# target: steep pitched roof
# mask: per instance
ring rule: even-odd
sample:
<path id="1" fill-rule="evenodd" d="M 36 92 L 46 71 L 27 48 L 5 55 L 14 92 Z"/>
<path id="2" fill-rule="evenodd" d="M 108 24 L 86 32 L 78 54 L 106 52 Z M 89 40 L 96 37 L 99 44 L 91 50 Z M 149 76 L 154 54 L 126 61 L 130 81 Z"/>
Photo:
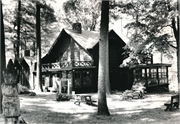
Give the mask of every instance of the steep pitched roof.
<path id="1" fill-rule="evenodd" d="M 86 50 L 89 49 L 93 48 L 94 45 L 98 43 L 99 39 L 99 32 L 91 31 L 87 31 L 83 30 L 81 34 L 75 32 L 71 29 L 64 29 L 66 28 L 62 29 L 62 30 L 57 38 L 51 47 L 48 53 L 46 54 L 50 54 L 52 51 L 54 47 L 60 40 L 62 36 L 62 35 L 66 34 L 68 35 L 75 40 L 75 42 L 79 43 L 77 44 L 79 45 Z"/>
<path id="2" fill-rule="evenodd" d="M 42 59 L 42 63 L 46 62 L 47 61 L 51 62 L 55 61 L 55 58 L 52 56 L 53 57 L 49 57 L 50 54 L 53 55 L 54 52 L 55 54 L 55 46 L 56 48 L 57 44 L 59 44 L 62 39 L 62 37 L 66 35 L 74 39 L 75 42 L 80 46 L 87 52 L 88 49 L 92 49 L 99 41 L 100 37 L 100 33 L 99 32 L 91 31 L 87 31 L 83 30 L 81 34 L 79 33 L 74 32 L 72 29 L 64 29 L 66 28 L 62 29 L 62 30 L 52 46 L 49 51 Z M 108 31 L 110 32 L 114 31 L 117 35 L 120 38 L 118 34 L 113 30 Z"/>
<path id="3" fill-rule="evenodd" d="M 65 32 L 70 35 L 73 39 L 85 49 L 87 49 L 85 50 L 93 48 L 94 45 L 98 43 L 99 39 L 99 32 L 91 31 L 84 31 L 86 30 L 82 31 L 82 32 L 81 34 L 77 33 L 76 33 L 71 29 L 65 29 Z"/>
<path id="4" fill-rule="evenodd" d="M 55 46 L 56 42 L 58 42 L 60 38 L 64 31 L 66 33 L 72 38 L 81 46 L 85 49 L 87 50 L 88 49 L 92 49 L 99 41 L 100 37 L 100 33 L 95 31 L 89 31 L 83 30 L 81 34 L 79 33 L 74 32 L 72 29 L 68 29 L 64 28 L 59 35 L 49 51 L 49 53 L 54 46 Z M 119 38 L 121 39 L 127 44 L 128 40 L 128 39 L 124 37 L 122 38 L 122 36 L 117 33 L 117 32 L 112 29 L 109 32 L 109 33 L 112 32 L 116 33 Z"/>
<path id="5" fill-rule="evenodd" d="M 114 29 L 110 29 L 110 31 L 108 32 L 114 31 L 119 37 L 120 38 L 126 43 L 124 44 L 127 44 L 128 45 L 130 41 L 129 40 L 127 36 L 122 35 L 120 31 Z"/>

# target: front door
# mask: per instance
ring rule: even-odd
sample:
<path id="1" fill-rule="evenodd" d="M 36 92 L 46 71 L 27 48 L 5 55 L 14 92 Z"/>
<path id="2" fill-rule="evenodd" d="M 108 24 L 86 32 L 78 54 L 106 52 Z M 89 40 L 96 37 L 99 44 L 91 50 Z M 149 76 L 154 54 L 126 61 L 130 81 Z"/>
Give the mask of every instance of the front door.
<path id="1" fill-rule="evenodd" d="M 81 88 L 82 87 L 82 83 L 81 76 L 82 78 L 81 74 L 81 71 L 75 71 L 74 74 L 74 88 Z"/>

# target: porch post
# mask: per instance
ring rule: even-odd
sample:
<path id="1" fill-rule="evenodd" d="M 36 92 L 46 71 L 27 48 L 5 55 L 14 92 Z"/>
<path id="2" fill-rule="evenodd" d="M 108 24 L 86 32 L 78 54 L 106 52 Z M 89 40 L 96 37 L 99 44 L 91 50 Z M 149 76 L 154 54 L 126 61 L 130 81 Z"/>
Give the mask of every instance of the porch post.
<path id="1" fill-rule="evenodd" d="M 59 92 L 60 94 L 61 92 L 62 85 L 61 87 L 62 84 L 61 83 L 61 78 L 59 81 L 59 85 L 58 83 L 59 87 L 59 90 L 58 88 Z"/>
<path id="2" fill-rule="evenodd" d="M 71 79 L 68 79 L 68 94 L 72 94 L 72 84 Z"/>

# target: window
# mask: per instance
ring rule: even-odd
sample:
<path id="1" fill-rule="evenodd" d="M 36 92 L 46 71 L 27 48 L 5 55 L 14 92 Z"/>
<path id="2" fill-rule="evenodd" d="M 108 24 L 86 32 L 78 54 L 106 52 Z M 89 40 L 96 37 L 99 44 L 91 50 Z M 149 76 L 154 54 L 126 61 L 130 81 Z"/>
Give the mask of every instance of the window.
<path id="1" fill-rule="evenodd" d="M 135 81 L 141 80 L 145 79 L 145 69 L 141 69 L 137 68 L 139 69 L 134 69 L 134 75 L 135 77 L 134 76 Z"/>
<path id="2" fill-rule="evenodd" d="M 159 70 L 159 78 L 167 78 L 166 73 L 166 68 L 164 67 L 160 67 L 162 68 L 159 68 L 158 72 Z"/>
<path id="3" fill-rule="evenodd" d="M 90 77 L 90 72 L 88 71 L 84 71 L 83 73 L 83 77 Z"/>
<path id="4" fill-rule="evenodd" d="M 147 68 L 147 78 L 152 79 L 157 78 L 157 69 L 155 68 Z"/>
<path id="5" fill-rule="evenodd" d="M 74 73 L 74 78 L 77 79 L 75 78 L 80 78 L 80 73 Z"/>
<path id="6" fill-rule="evenodd" d="M 157 69 L 153 68 L 155 69 L 151 68 L 153 69 L 150 69 L 151 73 L 151 78 L 157 78 Z"/>
<path id="7" fill-rule="evenodd" d="M 145 78 L 145 69 L 142 69 L 142 77 Z"/>

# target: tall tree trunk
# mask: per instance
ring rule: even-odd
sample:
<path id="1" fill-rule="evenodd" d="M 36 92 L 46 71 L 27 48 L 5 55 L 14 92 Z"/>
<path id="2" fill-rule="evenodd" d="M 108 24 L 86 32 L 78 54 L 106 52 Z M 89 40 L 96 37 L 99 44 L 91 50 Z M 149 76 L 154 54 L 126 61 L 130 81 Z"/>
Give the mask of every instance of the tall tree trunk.
<path id="1" fill-rule="evenodd" d="M 16 18 L 17 30 L 17 39 L 15 43 L 14 44 L 14 50 L 15 58 L 19 58 L 19 51 L 20 37 L 20 30 L 21 16 L 21 0 L 18 0 L 18 10 Z M 15 24 L 14 26 L 16 26 Z"/>
<path id="2" fill-rule="evenodd" d="M 179 48 L 180 44 L 179 38 L 180 34 L 179 29 L 179 24 L 180 16 L 179 18 L 180 12 L 180 7 L 179 9 L 180 4 L 178 0 L 177 1 L 177 7 L 178 11 L 177 9 L 179 15 L 177 17 L 177 21 L 177 23 L 175 18 L 176 18 L 176 17 L 174 17 L 173 17 L 171 22 L 174 36 L 176 40 L 177 50 L 177 71 L 178 85 L 178 92 L 180 89 L 180 57 L 179 59 L 180 52 Z M 168 11 L 170 12 L 172 10 L 169 4 L 168 6 Z"/>
<path id="3" fill-rule="evenodd" d="M 107 35 L 108 40 L 107 38 L 106 49 L 106 78 L 105 82 L 106 86 L 106 93 L 109 95 L 111 92 L 110 81 L 109 77 L 110 79 L 109 72 L 109 39 Z M 108 13 L 109 13 L 109 12 L 108 11 Z"/>
<path id="4" fill-rule="evenodd" d="M 0 104 L 0 115 L 2 112 L 2 94 L 1 85 L 4 81 L 2 75 L 3 70 L 7 69 L 6 68 L 6 64 L 5 49 L 5 40 L 4 27 L 3 18 L 2 5 L 2 1 L 0 1 L 1 2 L 0 5 L 1 3 L 0 7 L 1 5 L 0 11 L 1 9 L 1 37 L 0 35 L 1 39 L 0 37 L 1 42 L 0 46 L 1 44 L 1 57 L 0 55 L 1 60 L 1 64 L 0 68 L 1 72 L 0 77 L 0 83 L 1 81 L 0 86 L 0 101 L 1 99 Z"/>
<path id="5" fill-rule="evenodd" d="M 180 89 L 180 84 L 179 86 L 180 82 L 179 84 L 180 80 L 180 69 L 179 71 L 180 67 L 180 59 L 179 61 L 180 57 L 179 59 L 180 52 L 179 54 L 180 51 L 179 48 L 180 44 L 179 37 L 179 17 L 177 17 L 177 22 L 175 21 L 175 17 L 173 17 L 172 19 L 172 23 L 171 21 L 172 25 L 173 31 L 175 39 L 176 39 L 177 49 L 177 71 L 178 85 L 178 89 Z"/>
<path id="6" fill-rule="evenodd" d="M 179 87 L 180 77 L 180 69 L 179 71 L 180 67 L 180 59 L 179 61 L 180 57 L 179 59 L 180 52 L 179 54 L 180 50 L 179 49 L 180 44 L 179 39 L 179 28 L 178 30 L 179 27 L 176 28 L 176 24 L 175 26 L 176 23 L 174 18 L 173 17 L 172 23 L 173 27 L 172 25 L 174 34 L 176 40 L 177 48 L 177 72 L 178 86 L 178 90 L 180 86 Z"/>
<path id="7" fill-rule="evenodd" d="M 20 31 L 21 17 L 21 0 L 18 0 L 18 7 L 17 20 L 17 44 L 16 48 L 17 56 L 15 57 L 19 58 L 20 56 L 19 55 L 19 51 L 20 37 Z"/>
<path id="8" fill-rule="evenodd" d="M 100 33 L 99 50 L 99 62 L 98 79 L 98 110 L 97 114 L 100 115 L 110 115 L 107 105 L 106 94 L 106 71 L 107 73 L 106 68 L 107 68 L 106 63 L 107 63 L 106 59 L 106 45 L 108 41 L 108 32 L 109 16 L 109 1 L 104 1 L 102 0 L 101 13 L 101 18 Z"/>
<path id="9" fill-rule="evenodd" d="M 37 43 L 37 75 L 36 73 L 37 77 L 37 83 L 36 81 L 37 85 L 37 89 L 35 89 L 39 91 L 40 89 L 40 92 L 43 92 L 42 83 L 42 78 L 41 63 L 41 37 L 40 22 L 40 5 L 36 5 L 36 10 L 37 8 L 36 13 L 36 29 Z"/>
<path id="10" fill-rule="evenodd" d="M 110 81 L 109 70 L 109 35 L 108 37 L 109 31 L 109 27 L 108 29 L 109 26 L 109 4 L 108 7 L 106 10 L 107 15 L 106 16 L 108 15 L 108 17 L 105 18 L 107 18 L 106 22 L 107 21 L 106 23 L 108 23 L 108 26 L 107 29 L 108 27 L 107 32 L 108 30 L 107 34 L 106 47 L 106 81 L 105 79 L 106 87 L 106 93 L 109 94 L 111 93 Z M 109 2 L 108 0 L 107 2 Z"/>
<path id="11" fill-rule="evenodd" d="M 178 41 L 177 45 L 178 43 L 177 47 L 177 51 L 178 55 L 177 54 L 178 59 L 177 57 L 178 61 L 177 59 L 178 63 L 178 91 L 180 91 L 180 56 L 179 58 L 180 52 L 179 48 L 180 44 L 180 38 L 179 40 L 180 32 L 179 30 L 180 26 L 179 28 L 180 24 L 180 20 L 179 22 L 180 18 L 180 2 L 177 0 L 178 5 L 177 3 L 178 6 L 177 9 L 178 7 L 178 14 L 179 16 L 177 18 L 178 21 L 177 22 L 178 27 L 177 25 L 178 31 Z"/>

